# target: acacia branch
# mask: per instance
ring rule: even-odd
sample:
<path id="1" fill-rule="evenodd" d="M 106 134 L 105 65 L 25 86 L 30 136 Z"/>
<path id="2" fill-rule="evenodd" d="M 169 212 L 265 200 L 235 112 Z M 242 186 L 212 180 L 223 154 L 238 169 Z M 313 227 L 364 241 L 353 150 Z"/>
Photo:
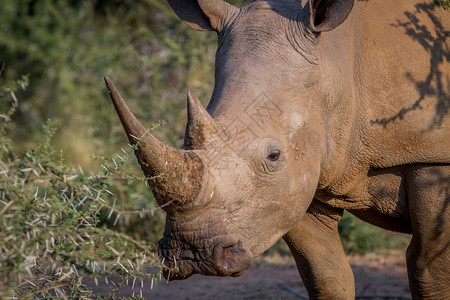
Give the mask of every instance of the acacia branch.
<path id="1" fill-rule="evenodd" d="M 6 204 L 0 212 L 0 216 L 4 214 L 9 207 L 13 204 L 13 200 L 12 200 Z"/>
<path id="2" fill-rule="evenodd" d="M 68 283 L 64 283 L 56 286 L 52 286 L 38 291 L 31 292 L 23 297 L 26 298 L 31 297 L 31 296 L 43 293 L 49 291 L 57 289 L 64 287 L 68 285 Z"/>
<path id="3" fill-rule="evenodd" d="M 131 237 L 125 234 L 107 229 L 107 234 L 118 237 L 118 238 L 123 239 L 133 244 L 142 250 L 148 255 L 150 256 L 154 256 L 154 253 L 150 251 L 147 247 L 143 245 L 139 242 Z M 91 231 L 95 232 L 97 231 L 96 228 L 91 228 Z"/>

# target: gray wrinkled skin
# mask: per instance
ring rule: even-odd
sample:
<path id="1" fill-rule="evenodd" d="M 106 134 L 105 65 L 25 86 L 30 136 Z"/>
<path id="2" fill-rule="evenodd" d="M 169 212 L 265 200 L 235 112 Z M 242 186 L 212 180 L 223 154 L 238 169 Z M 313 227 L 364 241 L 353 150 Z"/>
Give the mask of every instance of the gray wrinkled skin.
<path id="1" fill-rule="evenodd" d="M 219 33 L 214 91 L 206 111 L 192 92 L 188 93 L 188 121 L 184 148 L 180 150 L 169 148 L 150 135 L 138 144 L 137 155 L 146 176 L 153 176 L 159 172 L 168 173 L 165 179 L 149 182 L 159 203 L 167 212 L 166 228 L 158 249 L 169 267 L 178 266 L 180 272 L 170 275 L 170 279 L 184 279 L 195 273 L 224 276 L 237 276 L 250 266 L 255 258 L 283 237 L 291 249 L 310 297 L 314 299 L 354 299 L 354 279 L 339 239 L 337 223 L 345 209 L 367 222 L 391 230 L 413 234 L 407 253 L 408 272 L 413 299 L 450 299 L 450 202 L 449 57 L 449 14 L 428 1 L 302 1 L 257 1 L 239 9 L 219 0 L 168 0 L 181 20 L 196 30 L 213 30 Z M 141 137 L 146 131 L 127 109 L 111 82 L 107 79 L 112 98 L 127 133 Z"/>

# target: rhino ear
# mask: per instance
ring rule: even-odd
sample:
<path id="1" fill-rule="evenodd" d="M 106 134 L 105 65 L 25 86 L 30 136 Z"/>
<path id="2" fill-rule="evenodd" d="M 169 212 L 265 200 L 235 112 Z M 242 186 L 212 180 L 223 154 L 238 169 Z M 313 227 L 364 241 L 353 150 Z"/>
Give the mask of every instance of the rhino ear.
<path id="1" fill-rule="evenodd" d="M 210 30 L 221 31 L 227 20 L 240 9 L 222 0 L 168 0 L 171 7 L 181 20 L 192 28 L 199 31 L 205 31 Z"/>
<path id="2" fill-rule="evenodd" d="M 311 30 L 315 32 L 320 32 L 333 30 L 345 21 L 353 7 L 354 0 L 308 0 L 309 7 L 310 13 L 310 17 L 309 21 Z"/>

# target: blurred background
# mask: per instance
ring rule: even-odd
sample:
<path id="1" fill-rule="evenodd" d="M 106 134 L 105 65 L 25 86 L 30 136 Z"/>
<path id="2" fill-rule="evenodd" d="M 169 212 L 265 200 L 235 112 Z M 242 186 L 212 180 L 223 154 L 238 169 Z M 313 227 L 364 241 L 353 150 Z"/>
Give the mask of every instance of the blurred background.
<path id="1" fill-rule="evenodd" d="M 111 104 L 103 81 L 104 76 L 110 77 L 137 116 L 146 127 L 164 120 L 167 124 L 158 128 L 154 134 L 171 146 L 181 146 L 186 120 L 186 108 L 185 97 L 188 88 L 194 89 L 205 106 L 212 92 L 214 75 L 214 58 L 217 37 L 215 33 L 193 31 L 177 19 L 166 1 L 156 0 L 133 1 L 129 0 L 2 0 L 0 7 L 0 66 L 4 65 L 0 83 L 15 81 L 26 75 L 30 85 L 24 90 L 18 91 L 19 105 L 6 134 L 13 140 L 15 149 L 33 148 L 42 138 L 42 128 L 48 119 L 52 120 L 58 129 L 53 141 L 54 148 L 62 150 L 62 156 L 67 164 L 96 172 L 100 168 L 99 163 L 93 160 L 93 156 L 109 156 L 120 152 L 120 148 L 126 146 L 126 138 Z M 364 223 L 346 214 L 340 225 L 340 230 L 346 252 L 350 254 L 360 254 L 388 249 L 404 249 L 408 242 L 409 237 L 384 231 Z M 161 236 L 165 217 L 160 210 L 155 215 L 142 218 L 132 216 L 121 218 L 119 226 L 137 238 L 156 241 Z M 152 209 L 155 205 L 150 193 L 144 184 L 125 184 L 116 186 L 122 202 L 122 208 L 133 209 Z M 287 247 L 281 241 L 268 251 L 268 255 L 288 255 Z M 135 162 L 130 168 L 137 174 L 141 173 Z M 234 0 L 229 2 L 242 7 L 245 1 Z M 0 109 L 8 106 L 0 103 Z"/>

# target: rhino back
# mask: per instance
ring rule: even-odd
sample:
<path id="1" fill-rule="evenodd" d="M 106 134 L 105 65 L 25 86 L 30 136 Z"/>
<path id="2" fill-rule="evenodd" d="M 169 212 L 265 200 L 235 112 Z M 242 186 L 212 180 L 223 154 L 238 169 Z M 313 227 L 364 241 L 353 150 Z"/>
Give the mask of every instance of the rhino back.
<path id="1" fill-rule="evenodd" d="M 361 115 L 365 115 L 363 128 L 366 133 L 366 140 L 378 154 L 372 162 L 373 166 L 382 167 L 415 162 L 425 163 L 450 162 L 450 119 L 448 115 L 450 106 L 449 79 L 449 58 L 450 17 L 449 12 L 437 7 L 432 1 L 368 1 L 360 4 L 355 49 L 360 59 L 354 63 L 356 68 L 355 78 L 357 83 L 356 91 L 363 104 Z"/>
<path id="2" fill-rule="evenodd" d="M 319 188 L 332 195 L 348 195 L 353 192 L 367 189 L 368 174 L 374 169 L 380 170 L 393 167 L 418 163 L 450 163 L 450 121 L 449 112 L 450 104 L 449 53 L 450 21 L 449 12 L 436 6 L 432 1 L 388 1 L 370 0 L 357 3 L 348 20 L 334 31 L 323 33 L 319 41 L 323 86 L 326 94 L 334 95 L 325 101 L 328 163 L 322 172 Z"/>
<path id="3" fill-rule="evenodd" d="M 364 161 L 371 166 L 380 168 L 413 163 L 450 163 L 450 120 L 449 116 L 450 100 L 449 58 L 450 16 L 448 11 L 438 7 L 430 1 L 383 1 L 371 0 L 358 3 L 348 22 L 333 32 L 324 34 L 322 46 L 326 57 L 345 65 L 339 67 L 348 79 L 347 85 L 351 91 L 346 94 L 351 108 L 344 109 L 349 116 L 349 137 L 348 150 L 360 163 Z"/>

